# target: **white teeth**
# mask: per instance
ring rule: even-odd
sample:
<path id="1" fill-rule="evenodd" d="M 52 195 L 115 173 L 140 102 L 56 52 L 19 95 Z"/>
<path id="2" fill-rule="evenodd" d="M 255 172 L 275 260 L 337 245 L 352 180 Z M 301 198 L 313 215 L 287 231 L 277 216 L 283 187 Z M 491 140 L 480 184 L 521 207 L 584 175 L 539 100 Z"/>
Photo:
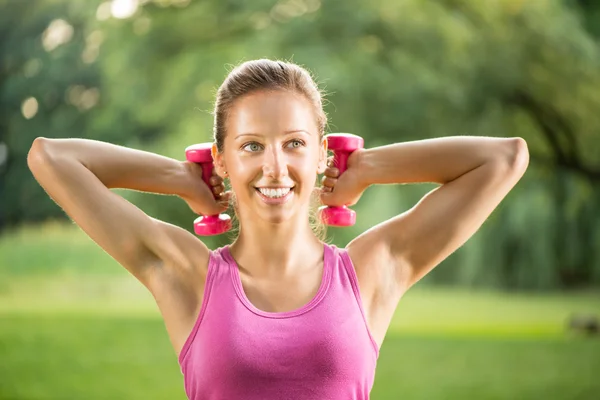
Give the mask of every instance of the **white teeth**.
<path id="1" fill-rule="evenodd" d="M 259 188 L 260 192 L 267 197 L 274 198 L 282 197 L 288 194 L 291 189 L 289 188 L 268 189 L 264 188 Z"/>

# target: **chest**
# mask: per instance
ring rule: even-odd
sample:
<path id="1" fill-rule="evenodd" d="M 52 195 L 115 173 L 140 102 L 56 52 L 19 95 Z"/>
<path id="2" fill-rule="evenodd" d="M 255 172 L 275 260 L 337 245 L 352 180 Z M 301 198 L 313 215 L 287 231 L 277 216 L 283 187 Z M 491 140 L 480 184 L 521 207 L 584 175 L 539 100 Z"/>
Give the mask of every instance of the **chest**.
<path id="1" fill-rule="evenodd" d="M 277 281 L 269 280 L 260 281 L 252 279 L 240 274 L 240 278 L 244 296 L 255 307 L 260 310 L 265 312 L 278 313 L 287 312 L 299 309 L 309 303 L 317 294 L 322 283 L 322 269 L 305 276 L 286 279 L 278 279 Z"/>
<path id="2" fill-rule="evenodd" d="M 243 296 L 257 309 L 265 312 L 278 313 L 293 311 L 301 308 L 313 300 L 319 291 L 322 281 L 322 269 L 300 278 L 284 279 L 276 282 L 258 281 L 240 274 L 240 279 L 243 289 Z M 365 316 L 366 323 L 373 338 L 380 349 L 396 309 L 398 301 L 393 295 L 389 295 L 382 289 L 386 282 L 374 285 L 367 272 L 368 266 L 360 264 L 363 260 L 357 259 L 358 263 L 354 265 L 361 305 Z"/>
<path id="3" fill-rule="evenodd" d="M 358 314 L 349 312 L 331 313 L 325 303 L 319 308 L 295 318 L 263 318 L 240 311 L 239 318 L 223 318 L 211 320 L 212 315 L 206 314 L 205 329 L 199 332 L 194 351 L 203 356 L 194 359 L 202 360 L 201 365 L 197 365 L 195 375 L 225 379 L 240 379 L 272 381 L 291 379 L 307 380 L 317 377 L 324 380 L 343 381 L 355 381 L 356 377 L 368 375 L 374 368 L 376 361 L 374 353 L 369 346 L 365 345 L 368 341 L 364 331 L 356 328 L 362 323 Z"/>

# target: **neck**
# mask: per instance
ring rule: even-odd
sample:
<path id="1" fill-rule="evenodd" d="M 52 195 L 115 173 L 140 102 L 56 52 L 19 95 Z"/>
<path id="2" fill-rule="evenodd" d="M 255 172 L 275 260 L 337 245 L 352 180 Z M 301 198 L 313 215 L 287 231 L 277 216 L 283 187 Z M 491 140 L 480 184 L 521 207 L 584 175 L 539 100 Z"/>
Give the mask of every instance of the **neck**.
<path id="1" fill-rule="evenodd" d="M 297 225 L 292 223 L 274 224 L 258 226 L 242 226 L 238 237 L 230 247 L 231 252 L 238 263 L 241 270 L 251 276 L 258 278 L 281 277 L 297 275 L 313 267 L 323 260 L 323 244 L 312 231 L 307 221 L 300 230 Z"/>

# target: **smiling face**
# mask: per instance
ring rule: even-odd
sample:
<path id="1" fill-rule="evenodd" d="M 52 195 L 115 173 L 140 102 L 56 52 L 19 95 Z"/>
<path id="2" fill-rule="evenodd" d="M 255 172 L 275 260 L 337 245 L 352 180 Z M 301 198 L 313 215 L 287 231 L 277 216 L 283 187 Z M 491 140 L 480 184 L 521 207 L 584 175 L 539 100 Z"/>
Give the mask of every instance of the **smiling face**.
<path id="1" fill-rule="evenodd" d="M 323 173 L 326 166 L 326 141 L 321 138 L 313 106 L 304 96 L 287 91 L 259 91 L 244 96 L 236 100 L 231 108 L 226 121 L 226 131 L 223 154 L 216 153 L 216 147 L 212 148 L 218 172 L 227 171 L 231 186 L 237 198 L 239 217 L 241 221 L 257 218 L 266 222 L 277 223 L 296 219 L 308 221 L 311 194 L 315 186 L 317 173 Z"/>

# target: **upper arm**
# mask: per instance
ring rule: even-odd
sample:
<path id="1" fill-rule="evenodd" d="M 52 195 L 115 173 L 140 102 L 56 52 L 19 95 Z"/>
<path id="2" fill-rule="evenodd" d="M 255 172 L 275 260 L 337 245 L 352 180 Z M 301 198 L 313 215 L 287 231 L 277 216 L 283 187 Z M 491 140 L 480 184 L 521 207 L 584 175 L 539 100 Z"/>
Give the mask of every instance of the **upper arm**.
<path id="1" fill-rule="evenodd" d="M 480 227 L 524 173 L 528 159 L 526 145 L 521 138 L 513 142 L 517 149 L 512 157 L 497 157 L 454 180 L 440 186 L 425 195 L 413 208 L 370 229 L 357 238 L 351 245 L 357 247 L 371 266 L 374 259 L 379 264 L 378 269 L 383 269 L 382 275 L 395 284 L 395 289 L 400 292 L 404 292 L 467 241 Z"/>
<path id="2" fill-rule="evenodd" d="M 150 217 L 137 207 L 104 186 L 94 174 L 77 161 L 72 159 L 55 160 L 43 150 L 44 142 L 36 141 L 29 154 L 28 164 L 35 177 L 50 196 L 69 216 L 88 235 L 111 256 L 146 286 L 149 285 L 152 272 L 166 263 L 188 268 L 194 260 L 208 259 L 208 248 L 187 231 Z"/>

